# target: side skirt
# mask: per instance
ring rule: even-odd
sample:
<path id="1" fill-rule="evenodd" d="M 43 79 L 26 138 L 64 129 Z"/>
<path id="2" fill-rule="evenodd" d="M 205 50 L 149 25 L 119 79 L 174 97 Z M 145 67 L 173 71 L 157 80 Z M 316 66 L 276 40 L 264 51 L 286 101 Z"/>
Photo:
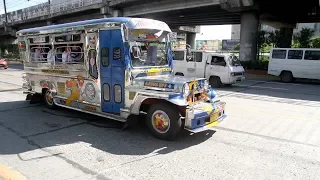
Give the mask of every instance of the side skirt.
<path id="1" fill-rule="evenodd" d="M 90 114 L 95 115 L 106 118 L 122 122 L 126 122 L 128 120 L 118 115 L 110 114 L 109 113 L 95 112 L 89 111 L 82 109 L 77 108 L 64 105 L 58 103 L 57 100 L 59 98 L 54 98 L 54 101 L 56 105 L 61 107 L 70 109 L 78 111 L 83 112 Z"/>

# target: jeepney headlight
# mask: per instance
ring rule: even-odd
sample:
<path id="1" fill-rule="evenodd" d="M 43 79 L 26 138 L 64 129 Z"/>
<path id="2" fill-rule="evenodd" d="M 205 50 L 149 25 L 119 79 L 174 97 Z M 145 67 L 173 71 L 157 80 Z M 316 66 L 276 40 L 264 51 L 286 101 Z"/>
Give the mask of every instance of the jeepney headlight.
<path id="1" fill-rule="evenodd" d="M 208 81 L 206 79 L 204 82 L 204 89 L 207 90 L 210 88 L 209 85 Z"/>
<path id="2" fill-rule="evenodd" d="M 190 91 L 188 83 L 186 83 L 183 85 L 183 89 L 182 90 L 184 98 L 185 98 L 189 95 Z"/>

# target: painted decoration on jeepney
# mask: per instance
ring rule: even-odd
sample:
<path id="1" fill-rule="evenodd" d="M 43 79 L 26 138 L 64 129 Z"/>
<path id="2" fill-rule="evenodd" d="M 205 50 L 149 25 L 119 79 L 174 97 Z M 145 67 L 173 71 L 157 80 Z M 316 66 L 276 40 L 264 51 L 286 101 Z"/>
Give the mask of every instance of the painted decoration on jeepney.
<path id="1" fill-rule="evenodd" d="M 121 58 L 121 48 L 113 48 L 113 60 L 120 60 Z"/>
<path id="2" fill-rule="evenodd" d="M 164 83 L 153 82 L 149 81 L 145 81 L 144 84 L 144 86 L 151 87 L 161 88 L 174 89 L 174 84 Z"/>
<path id="3" fill-rule="evenodd" d="M 66 84 L 63 82 L 57 82 L 57 87 L 58 93 L 62 94 L 66 94 Z"/>
<path id="4" fill-rule="evenodd" d="M 97 67 L 96 58 L 97 53 L 95 49 L 90 49 L 88 54 L 89 62 L 89 72 L 90 76 L 94 79 L 98 79 L 98 71 Z"/>
<path id="5" fill-rule="evenodd" d="M 88 34 L 88 44 L 94 46 L 96 45 L 96 39 L 97 41 L 96 34 Z"/>
<path id="6" fill-rule="evenodd" d="M 77 101 L 77 100 L 83 101 L 85 99 L 82 99 L 80 100 L 81 88 L 82 87 L 84 82 L 84 78 L 81 76 L 77 76 L 77 78 L 75 79 L 71 79 L 66 81 L 66 90 L 70 92 L 70 96 L 67 99 L 65 104 L 68 106 L 70 106 L 73 101 Z"/>
<path id="7" fill-rule="evenodd" d="M 167 75 L 171 73 L 171 68 L 151 68 L 149 69 L 140 70 L 138 69 L 134 69 L 132 70 L 132 74 L 134 78 L 141 77 L 150 76 L 163 75 Z"/>
<path id="8" fill-rule="evenodd" d="M 131 30 L 130 33 L 131 31 L 130 35 L 133 39 L 148 40 L 157 39 L 160 37 L 158 36 L 153 33 L 148 32 L 147 30 L 138 29 L 136 30 Z"/>
<path id="9" fill-rule="evenodd" d="M 26 45 L 25 41 L 19 41 L 18 46 L 19 50 L 24 51 L 26 50 Z"/>
<path id="10" fill-rule="evenodd" d="M 70 72 L 65 70 L 61 70 L 51 69 L 42 69 L 41 71 L 45 73 L 49 73 L 50 75 L 50 73 L 61 74 L 69 74 Z"/>
<path id="11" fill-rule="evenodd" d="M 90 82 L 88 82 L 85 86 L 84 92 L 86 96 L 89 100 L 94 100 L 94 99 L 96 95 L 96 93 L 94 85 Z"/>

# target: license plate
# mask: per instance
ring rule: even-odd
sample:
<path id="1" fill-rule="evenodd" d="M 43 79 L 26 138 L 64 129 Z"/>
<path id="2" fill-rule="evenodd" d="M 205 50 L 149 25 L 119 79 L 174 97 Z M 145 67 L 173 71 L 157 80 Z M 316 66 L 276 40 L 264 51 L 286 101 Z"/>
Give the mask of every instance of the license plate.
<path id="1" fill-rule="evenodd" d="M 238 76 L 237 81 L 241 81 L 241 77 L 239 77 Z"/>

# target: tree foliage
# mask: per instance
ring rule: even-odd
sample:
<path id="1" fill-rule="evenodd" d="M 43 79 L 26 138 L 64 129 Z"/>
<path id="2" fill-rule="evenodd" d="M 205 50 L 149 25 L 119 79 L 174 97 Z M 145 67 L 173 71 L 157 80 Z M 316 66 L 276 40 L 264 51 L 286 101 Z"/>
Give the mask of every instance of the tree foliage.
<path id="1" fill-rule="evenodd" d="M 313 48 L 320 48 L 320 38 L 315 38 L 311 40 L 312 49 Z"/>
<path id="2" fill-rule="evenodd" d="M 314 35 L 315 31 L 311 29 L 307 28 L 302 28 L 302 30 L 296 34 L 295 34 L 293 38 L 295 42 L 296 43 L 297 43 L 298 48 L 310 48 L 312 45 L 312 41 L 311 39 Z"/>

